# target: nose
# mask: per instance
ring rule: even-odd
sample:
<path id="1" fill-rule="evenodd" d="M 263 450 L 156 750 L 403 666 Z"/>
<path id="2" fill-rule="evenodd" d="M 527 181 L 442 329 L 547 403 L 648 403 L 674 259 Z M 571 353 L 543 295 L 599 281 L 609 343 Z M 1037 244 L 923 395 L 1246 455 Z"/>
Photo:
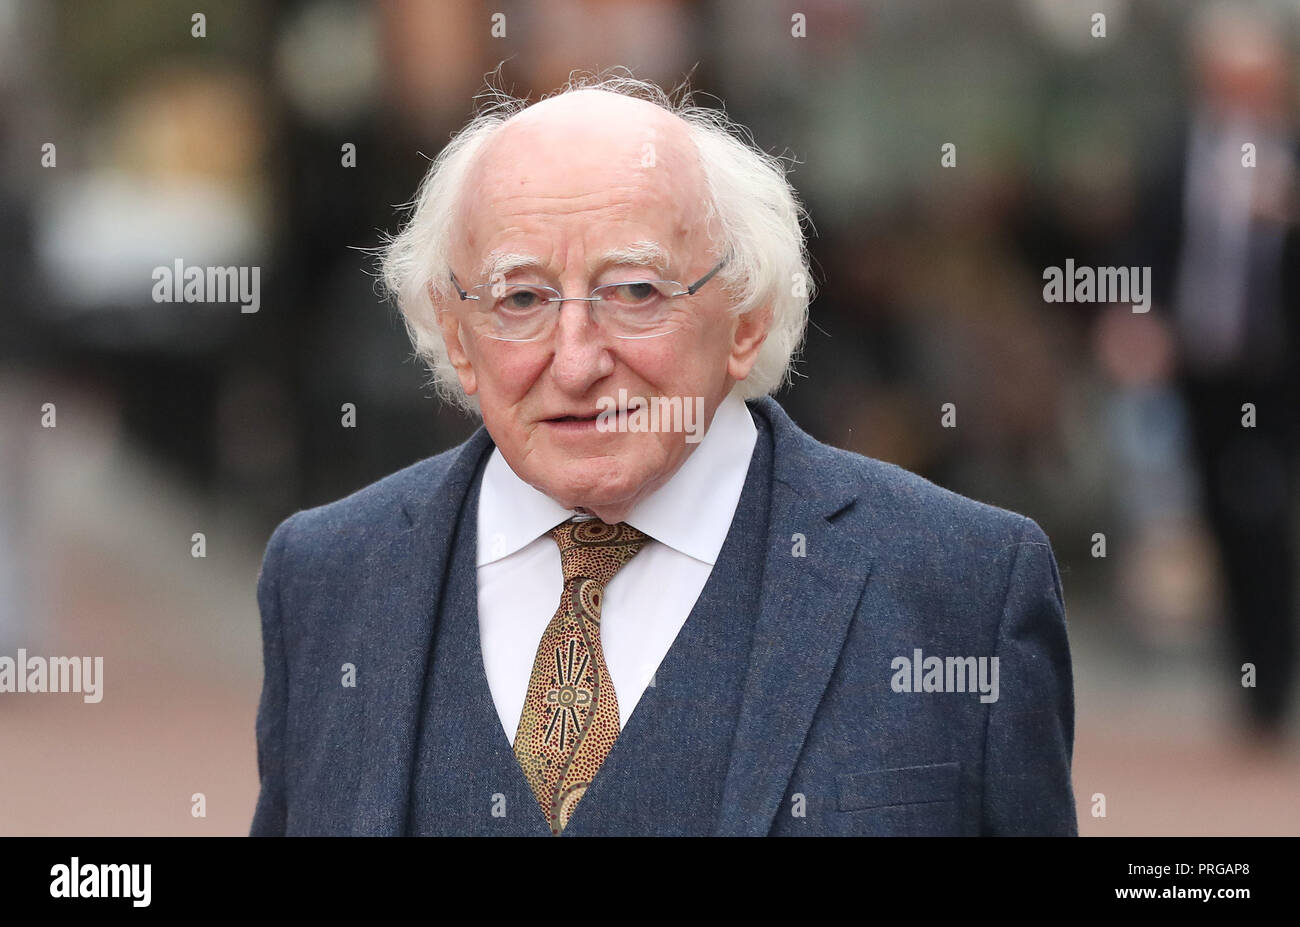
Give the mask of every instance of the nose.
<path id="1" fill-rule="evenodd" d="M 566 393 L 577 396 L 585 394 L 593 384 L 613 372 L 614 362 L 607 336 L 596 322 L 591 307 L 593 303 L 582 300 L 566 300 L 558 305 L 558 315 L 555 325 L 551 371 L 557 385 Z"/>

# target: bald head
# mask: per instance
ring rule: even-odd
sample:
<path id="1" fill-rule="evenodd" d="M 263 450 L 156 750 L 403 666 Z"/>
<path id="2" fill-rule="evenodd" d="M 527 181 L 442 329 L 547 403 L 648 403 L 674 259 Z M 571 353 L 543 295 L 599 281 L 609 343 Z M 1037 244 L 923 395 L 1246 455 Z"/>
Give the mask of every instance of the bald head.
<path id="1" fill-rule="evenodd" d="M 604 90 L 582 88 L 538 102 L 507 120 L 485 144 L 472 169 L 458 206 L 458 223 L 467 233 L 463 243 L 467 250 L 492 251 L 483 247 L 485 212 L 505 217 L 518 210 L 532 215 L 552 210 L 615 219 L 649 213 L 666 215 L 679 239 L 676 247 L 695 250 L 707 244 L 705 224 L 707 189 L 697 153 L 686 122 L 654 103 Z M 673 249 L 673 242 L 661 242 L 664 248 Z"/>
<path id="2" fill-rule="evenodd" d="M 685 122 L 677 116 L 648 101 L 599 89 L 581 89 L 556 96 L 532 105 L 507 121 L 489 145 L 488 150 L 498 146 L 554 142 L 551 148 L 572 154 L 573 142 L 581 139 L 590 163 L 608 162 L 623 157 L 632 157 L 631 167 L 639 167 L 646 156 L 644 146 L 651 143 L 659 150 L 653 154 L 671 158 L 690 154 L 689 166 L 694 166 L 694 151 Z"/>

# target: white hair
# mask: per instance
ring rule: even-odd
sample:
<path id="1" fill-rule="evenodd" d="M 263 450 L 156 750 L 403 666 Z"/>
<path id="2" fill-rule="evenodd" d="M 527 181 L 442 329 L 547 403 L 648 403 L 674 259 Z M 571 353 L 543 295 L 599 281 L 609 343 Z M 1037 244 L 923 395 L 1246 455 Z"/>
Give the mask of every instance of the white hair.
<path id="1" fill-rule="evenodd" d="M 772 312 L 770 328 L 752 370 L 739 387 L 746 400 L 775 392 L 788 381 L 807 323 L 809 305 L 815 291 L 802 224 L 808 214 L 787 179 L 783 160 L 759 149 L 748 131 L 732 121 L 722 110 L 695 106 L 688 90 L 676 100 L 657 85 L 625 74 L 573 74 L 557 95 L 579 90 L 600 90 L 654 103 L 683 120 L 696 149 L 707 192 L 706 228 L 715 218 L 724 240 L 715 244 L 718 257 L 729 252 L 730 258 L 716 278 L 731 301 L 731 311 L 739 315 L 769 305 Z M 435 311 L 435 303 L 455 298 L 450 279 L 450 252 L 459 197 L 473 165 L 486 144 L 505 123 L 530 105 L 527 101 L 491 88 L 479 97 L 486 102 L 434 159 L 411 205 L 410 217 L 397 235 L 387 238 L 380 254 L 381 283 L 398 306 L 417 356 L 429 367 L 433 385 L 445 399 L 472 414 L 478 413 L 477 398 L 466 395 L 449 359 Z"/>

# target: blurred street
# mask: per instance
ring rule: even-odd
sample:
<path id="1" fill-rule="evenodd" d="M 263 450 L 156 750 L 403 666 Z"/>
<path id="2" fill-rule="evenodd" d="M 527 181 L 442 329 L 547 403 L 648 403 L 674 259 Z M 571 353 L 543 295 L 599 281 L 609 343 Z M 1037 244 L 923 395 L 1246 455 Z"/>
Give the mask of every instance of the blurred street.
<path id="1" fill-rule="evenodd" d="M 20 442 L 27 457 L 21 505 L 43 516 L 23 524 L 19 580 L 30 624 L 0 629 L 0 652 L 104 657 L 103 700 L 89 705 L 79 693 L 8 694 L 0 698 L 0 742 L 6 746 L 0 769 L 0 835 L 201 835 L 246 833 L 258 789 L 253 724 L 261 681 L 261 645 L 255 586 L 264 538 L 224 509 L 203 503 L 122 443 L 113 412 L 85 393 L 60 407 L 59 427 L 35 435 L 5 417 L 0 447 Z M 22 388 L 7 379 L 6 402 L 41 394 L 35 383 Z M 207 535 L 207 558 L 192 558 L 190 537 L 197 530 Z M 191 817 L 191 796 L 205 794 L 207 818 Z"/>

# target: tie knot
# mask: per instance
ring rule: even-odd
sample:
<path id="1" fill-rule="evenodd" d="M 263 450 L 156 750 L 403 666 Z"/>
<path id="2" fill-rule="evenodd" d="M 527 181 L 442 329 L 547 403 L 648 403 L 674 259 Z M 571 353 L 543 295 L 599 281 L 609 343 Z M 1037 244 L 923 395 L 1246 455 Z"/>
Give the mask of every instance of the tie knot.
<path id="1" fill-rule="evenodd" d="M 648 536 L 626 523 L 610 525 L 596 518 L 578 521 L 567 521 L 553 528 L 550 533 L 560 549 L 565 585 L 579 577 L 595 581 L 603 587 L 625 563 L 629 561 L 650 540 Z"/>

